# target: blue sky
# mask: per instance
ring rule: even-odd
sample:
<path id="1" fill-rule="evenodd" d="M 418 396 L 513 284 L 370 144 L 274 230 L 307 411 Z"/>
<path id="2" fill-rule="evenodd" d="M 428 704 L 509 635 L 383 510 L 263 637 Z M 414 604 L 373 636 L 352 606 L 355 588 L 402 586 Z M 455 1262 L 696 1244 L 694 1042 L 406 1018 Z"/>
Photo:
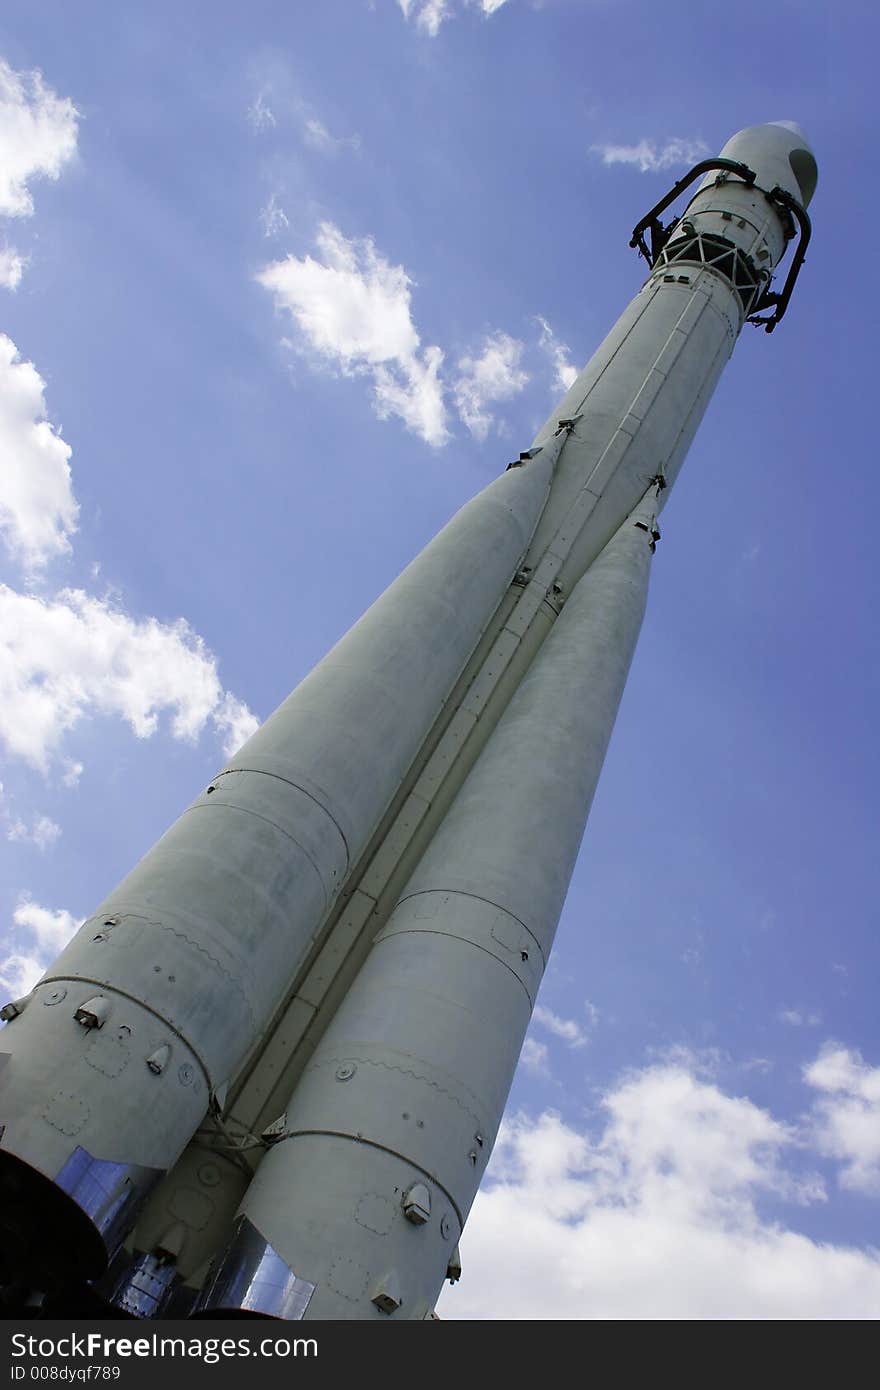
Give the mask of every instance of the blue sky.
<path id="1" fill-rule="evenodd" d="M 876 13 L 868 4 L 741 3 L 734 17 L 714 6 L 590 0 L 327 0 L 321 5 L 194 3 L 129 7 L 8 0 L 0 19 L 0 777 L 0 971 L 8 993 L 23 988 L 224 761 L 453 512 L 521 450 L 641 283 L 629 230 L 686 167 L 746 124 L 788 118 L 805 126 L 819 160 L 813 243 L 785 323 L 770 338 L 746 327 L 665 512 L 646 621 L 494 1167 L 462 1243 L 464 1279 L 441 1300 L 443 1317 L 872 1316 L 880 1306 L 880 1033 L 875 1002 L 878 965 L 876 519 L 880 492 L 873 456 L 877 300 L 873 267 Z"/>

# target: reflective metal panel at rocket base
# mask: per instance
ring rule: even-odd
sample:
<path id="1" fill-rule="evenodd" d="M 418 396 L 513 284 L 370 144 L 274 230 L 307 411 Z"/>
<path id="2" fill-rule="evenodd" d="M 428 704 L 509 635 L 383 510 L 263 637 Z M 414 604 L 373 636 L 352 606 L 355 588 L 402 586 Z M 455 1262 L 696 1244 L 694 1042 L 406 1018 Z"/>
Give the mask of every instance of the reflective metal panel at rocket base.
<path id="1" fill-rule="evenodd" d="M 28 996 L 5 1006 L 0 1052 L 0 1184 L 6 1305 L 64 1312 L 72 1289 L 86 1290 L 121 1317 L 429 1318 L 445 1279 L 459 1277 L 458 1240 L 487 1164 L 550 950 L 643 617 L 658 515 L 745 321 L 773 329 L 785 311 L 806 249 L 817 164 L 799 127 L 783 122 L 746 128 L 678 183 L 632 233 L 651 266 L 648 278 L 527 451 L 465 505 L 248 742 L 90 918 Z M 691 186 L 696 189 L 683 214 L 664 227 L 660 215 Z M 770 277 L 794 243 L 781 289 Z"/>

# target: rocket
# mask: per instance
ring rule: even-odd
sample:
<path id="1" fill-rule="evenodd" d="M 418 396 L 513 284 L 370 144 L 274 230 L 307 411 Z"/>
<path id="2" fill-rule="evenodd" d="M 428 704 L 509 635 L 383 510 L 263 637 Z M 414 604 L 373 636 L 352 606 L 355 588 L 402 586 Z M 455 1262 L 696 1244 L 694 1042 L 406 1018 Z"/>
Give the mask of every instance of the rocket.
<path id="1" fill-rule="evenodd" d="M 487 488 L 468 501 L 211 782 L 89 918 L 29 995 L 0 1010 L 0 1203 L 8 1306 L 62 1307 L 66 1290 L 88 1288 L 104 1306 L 136 1318 L 427 1319 L 446 1280 L 460 1277 L 459 1239 L 490 1156 L 550 951 L 644 614 L 660 514 L 720 375 L 746 322 L 772 331 L 785 314 L 807 248 L 817 163 L 800 128 L 780 122 L 748 127 L 692 170 L 635 227 L 631 243 L 648 261 L 648 278 L 533 441 Z"/>

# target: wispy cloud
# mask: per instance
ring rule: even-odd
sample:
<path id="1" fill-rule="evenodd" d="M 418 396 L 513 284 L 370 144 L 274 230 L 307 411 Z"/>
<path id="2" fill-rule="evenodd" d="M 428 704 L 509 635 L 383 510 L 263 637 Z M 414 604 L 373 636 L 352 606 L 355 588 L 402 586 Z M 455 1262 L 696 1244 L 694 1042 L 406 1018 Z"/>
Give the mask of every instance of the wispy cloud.
<path id="1" fill-rule="evenodd" d="M 799 1027 L 813 1027 L 821 1025 L 822 1019 L 820 1013 L 796 1008 L 781 1008 L 776 1016 L 780 1021 L 790 1026 Z"/>
<path id="2" fill-rule="evenodd" d="M 527 1036 L 524 1042 L 520 1056 L 520 1064 L 528 1073 L 536 1077 L 548 1079 L 551 1075 L 547 1045 Z"/>
<path id="3" fill-rule="evenodd" d="M 406 19 L 413 19 L 417 28 L 430 37 L 436 37 L 442 23 L 451 17 L 451 9 L 446 0 L 398 0 L 401 11 Z"/>
<path id="4" fill-rule="evenodd" d="M 264 230 L 264 235 L 268 238 L 278 235 L 289 226 L 289 220 L 286 214 L 277 201 L 277 196 L 273 193 L 261 211 L 259 217 Z"/>
<path id="5" fill-rule="evenodd" d="M 68 788 L 72 788 L 77 786 L 84 768 L 83 763 L 68 758 L 63 760 L 63 772 L 61 778 L 62 785 Z"/>
<path id="6" fill-rule="evenodd" d="M 569 347 L 558 339 L 548 321 L 538 314 L 536 321 L 541 329 L 538 346 L 548 357 L 554 370 L 553 386 L 558 391 L 567 392 L 576 380 L 578 373 L 576 366 L 569 360 Z"/>
<path id="7" fill-rule="evenodd" d="M 26 263 L 25 259 L 11 247 L 0 247 L 0 287 L 15 290 L 21 281 Z"/>
<path id="8" fill-rule="evenodd" d="M 255 132 L 265 134 L 277 130 L 281 138 L 288 139 L 290 127 L 295 127 L 306 145 L 311 149 L 325 155 L 333 155 L 344 150 L 356 150 L 360 148 L 361 140 L 359 134 L 339 135 L 329 129 L 327 123 L 304 96 L 296 79 L 283 63 L 273 63 L 264 68 L 257 93 L 246 114 L 248 122 Z"/>
<path id="9" fill-rule="evenodd" d="M 42 567 L 50 558 L 69 551 L 79 509 L 73 494 L 69 461 L 72 450 L 48 421 L 44 396 L 45 384 L 32 363 L 22 361 L 12 340 L 0 333 L 0 456 L 4 460 L 0 480 L 0 535 L 11 552 L 27 569 Z"/>
<path id="10" fill-rule="evenodd" d="M 0 58 L 0 216 L 19 219 L 30 217 L 35 209 L 30 184 L 41 178 L 57 180 L 76 152 L 79 114 L 71 99 L 59 97 L 45 82 L 40 71 L 18 72 Z M 14 291 L 20 283 L 28 259 L 10 245 L 0 248 L 0 286 Z"/>
<path id="11" fill-rule="evenodd" d="M 322 153 L 333 154 L 345 149 L 357 150 L 360 146 L 360 137 L 356 135 L 339 137 L 332 134 L 320 119 L 313 116 L 305 120 L 303 136 L 306 144 Z"/>
<path id="12" fill-rule="evenodd" d="M 636 144 L 630 145 L 608 143 L 591 146 L 592 151 L 600 156 L 604 165 L 609 166 L 620 164 L 635 166 L 642 172 L 657 172 L 684 165 L 692 165 L 710 152 L 708 145 L 701 139 L 673 138 L 662 144 L 650 139 L 643 139 Z"/>
<path id="13" fill-rule="evenodd" d="M 18 998 L 30 992 L 53 960 L 68 942 L 84 920 L 64 909 L 56 910 L 46 909 L 23 894 L 13 914 L 13 950 L 0 963 L 0 986 L 5 987 L 11 997 Z"/>
<path id="14" fill-rule="evenodd" d="M 485 440 L 494 422 L 494 417 L 489 407 L 498 402 L 510 399 L 524 388 L 530 378 L 520 365 L 524 343 L 500 331 L 485 337 L 482 352 L 477 356 L 463 356 L 457 361 L 458 375 L 454 387 L 454 400 L 463 422 L 477 439 Z"/>
<path id="15" fill-rule="evenodd" d="M 14 843 L 30 843 L 36 846 L 39 850 L 43 851 L 57 841 L 61 834 L 61 827 L 49 817 L 43 814 L 37 814 L 32 820 L 29 827 L 21 818 L 16 818 L 10 825 L 7 832 L 7 839 Z"/>
<path id="16" fill-rule="evenodd" d="M 79 919 L 65 909 L 53 910 L 42 907 L 25 895 L 20 900 L 13 914 L 13 921 L 15 926 L 28 932 L 37 948 L 51 959 L 61 951 L 85 919 Z"/>
<path id="17" fill-rule="evenodd" d="M 268 104 L 266 91 L 260 91 L 247 111 L 247 119 L 252 128 L 258 132 L 274 128 L 277 124 L 277 119 L 273 111 Z"/>
<path id="18" fill-rule="evenodd" d="M 50 558 L 69 549 L 69 537 L 75 527 L 78 508 L 71 491 L 69 461 L 71 450 L 48 422 L 43 394 L 45 385 L 32 364 L 21 360 L 12 339 L 0 334 L 0 477 L 0 536 L 14 556 L 30 569 L 42 566 Z M 57 179 L 77 148 L 78 113 L 71 99 L 60 97 L 47 85 L 39 71 L 17 72 L 0 58 L 0 216 L 20 219 L 30 217 L 35 209 L 30 184 L 38 178 Z M 0 250 L 0 286 L 11 290 L 18 287 L 28 259 L 6 244 Z"/>
<path id="19" fill-rule="evenodd" d="M 564 1041 L 571 1047 L 577 1049 L 587 1045 L 589 1038 L 585 1029 L 577 1020 L 562 1017 L 543 1005 L 537 1004 L 533 1013 L 534 1021 L 549 1032 Z M 598 1012 L 590 1005 L 592 1012 L 589 1017 L 592 1025 L 598 1018 Z"/>
<path id="20" fill-rule="evenodd" d="M 486 19 L 499 11 L 509 0 L 463 0 L 457 5 L 450 0 L 398 0 L 399 7 L 407 20 L 412 20 L 418 30 L 430 37 L 436 37 L 443 22 L 462 12 L 467 8 L 477 8 Z"/>
<path id="21" fill-rule="evenodd" d="M 0 58 L 0 214 L 9 217 L 27 217 L 33 213 L 33 199 L 29 184 L 36 178 L 56 179 L 76 151 L 78 113 L 71 99 L 59 97 L 45 82 L 40 71 L 16 72 Z"/>
<path id="22" fill-rule="evenodd" d="M 273 294 L 277 307 L 291 316 L 299 330 L 301 343 L 346 376 L 366 375 L 372 383 L 375 411 L 382 418 L 395 414 L 412 431 L 433 446 L 443 445 L 448 436 L 440 372 L 444 355 L 437 346 L 423 347 L 411 315 L 411 279 L 402 266 L 391 264 L 377 249 L 372 238 L 349 239 L 331 222 L 322 223 L 316 238 L 317 258 L 291 256 L 266 266 L 257 276 L 258 282 Z"/>
<path id="23" fill-rule="evenodd" d="M 805 1082 L 820 1093 L 815 1108 L 815 1138 L 821 1152 L 843 1163 L 839 1182 L 846 1188 L 872 1194 L 880 1193 L 880 1067 L 870 1067 L 858 1051 L 829 1041 L 824 1045 L 815 1061 L 803 1070 Z"/>

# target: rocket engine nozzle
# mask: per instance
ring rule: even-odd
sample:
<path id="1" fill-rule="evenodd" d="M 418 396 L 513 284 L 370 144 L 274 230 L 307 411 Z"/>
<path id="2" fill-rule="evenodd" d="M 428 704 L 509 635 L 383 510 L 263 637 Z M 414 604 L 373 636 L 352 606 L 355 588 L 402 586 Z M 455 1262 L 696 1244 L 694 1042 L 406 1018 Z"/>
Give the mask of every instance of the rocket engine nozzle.
<path id="1" fill-rule="evenodd" d="M 178 1124 L 184 1131 L 184 1141 L 196 1128 L 207 1104 L 207 1088 L 196 1072 L 197 1060 L 179 1038 L 174 1040 L 176 1066 L 172 1075 L 156 1075 L 147 1061 L 167 1031 L 150 1011 L 106 986 L 98 996 L 94 984 L 55 978 L 37 984 L 26 1010 L 5 1025 L 0 1056 L 0 1229 L 17 1279 L 24 1268 L 35 1285 L 45 1290 L 100 1276 L 135 1221 L 145 1199 L 181 1149 L 174 1141 Z M 102 1026 L 86 1026 L 79 1016 L 100 1017 Z"/>
<path id="2" fill-rule="evenodd" d="M 85 1149 L 77 1147 L 54 1180 L 14 1154 L 0 1151 L 0 1248 L 16 1281 L 49 1291 L 99 1276 L 135 1218 L 136 1213 L 159 1174 L 146 1168 L 94 1159 Z"/>

